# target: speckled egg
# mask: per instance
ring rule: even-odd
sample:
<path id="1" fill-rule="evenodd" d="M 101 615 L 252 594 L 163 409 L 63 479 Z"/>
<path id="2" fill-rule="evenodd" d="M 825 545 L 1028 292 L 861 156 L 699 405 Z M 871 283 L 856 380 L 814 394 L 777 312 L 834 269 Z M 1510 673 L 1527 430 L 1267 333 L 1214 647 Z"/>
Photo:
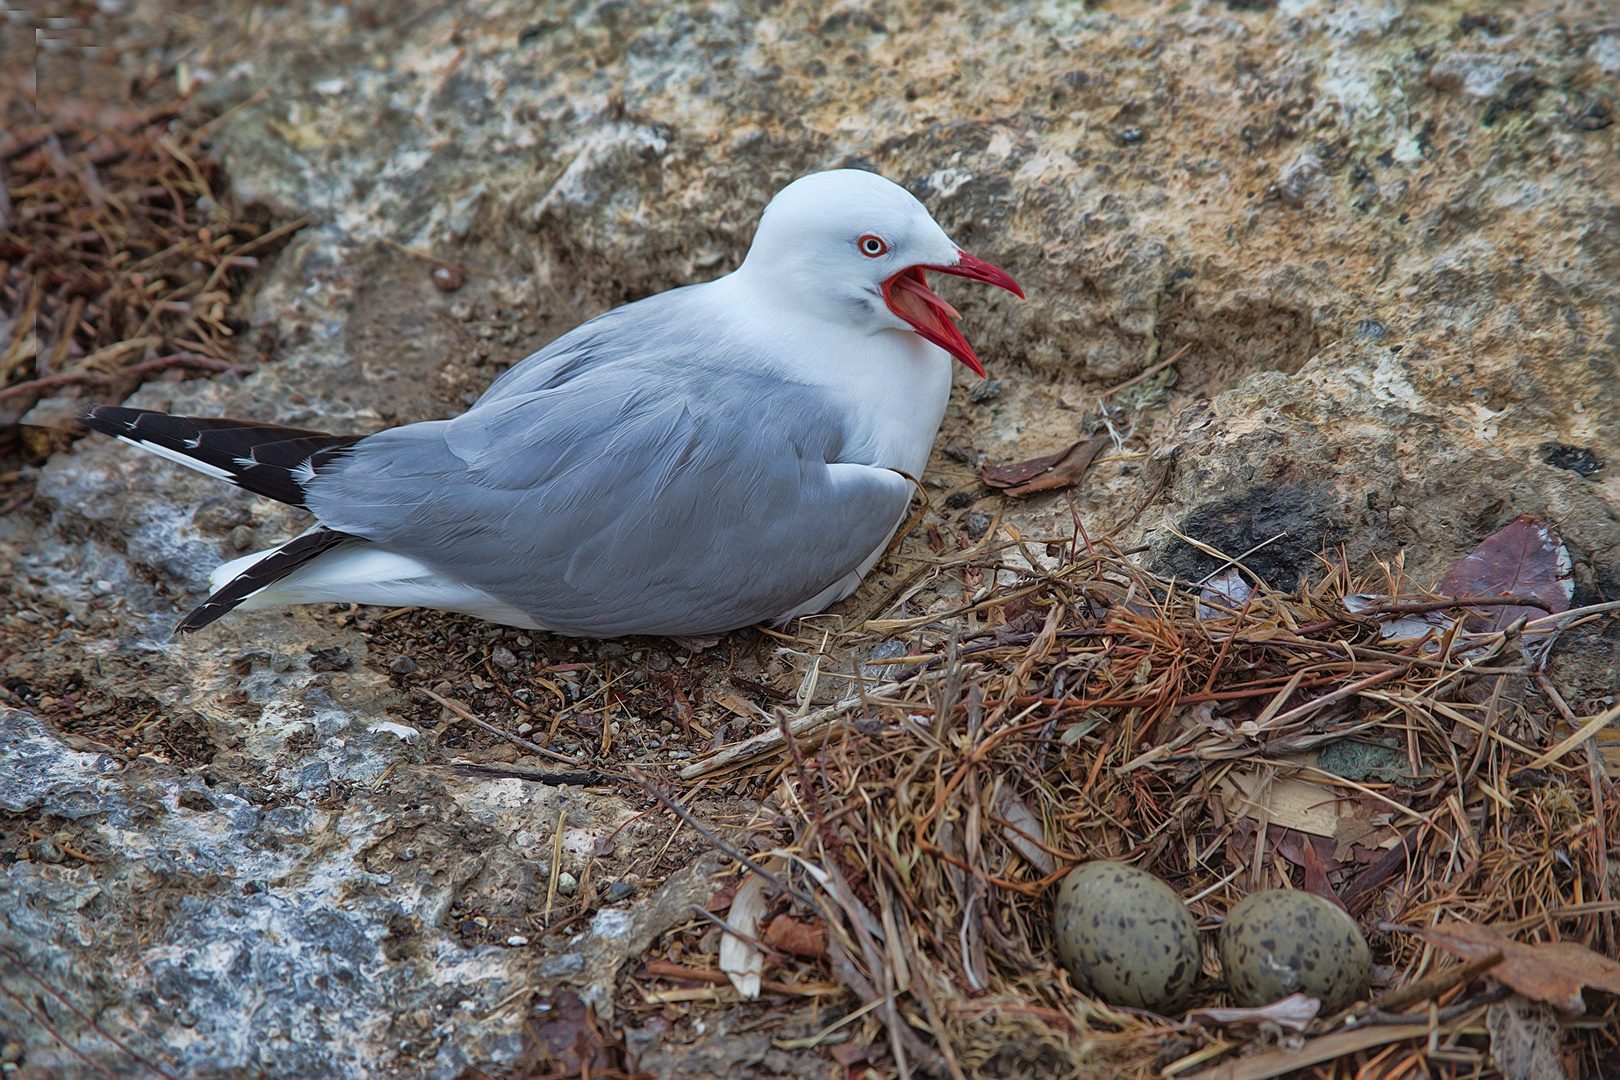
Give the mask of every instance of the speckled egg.
<path id="1" fill-rule="evenodd" d="M 1363 997 L 1369 988 L 1371 965 L 1369 947 L 1355 922 L 1341 908 L 1314 894 L 1293 890 L 1271 890 L 1250 895 L 1232 909 L 1220 934 L 1219 951 L 1226 977 L 1236 1003 L 1247 1006 L 1265 1005 L 1297 992 L 1321 999 L 1325 1014 L 1341 1010 Z"/>
<path id="2" fill-rule="evenodd" d="M 1159 878 L 1123 863 L 1094 862 L 1077 867 L 1061 881 L 1054 902 L 1054 934 L 1058 956 L 1071 973 L 1077 986 L 1112 1004 L 1148 1009 L 1162 1014 L 1176 1007 L 1193 987 L 1200 970 L 1200 952 L 1195 920 L 1177 893 Z"/>

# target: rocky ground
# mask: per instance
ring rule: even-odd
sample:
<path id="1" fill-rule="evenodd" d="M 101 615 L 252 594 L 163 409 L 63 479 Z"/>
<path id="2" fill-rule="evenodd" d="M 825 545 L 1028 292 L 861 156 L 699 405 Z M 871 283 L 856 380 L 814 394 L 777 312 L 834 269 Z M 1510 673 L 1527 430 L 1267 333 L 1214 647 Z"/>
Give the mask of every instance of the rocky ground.
<path id="1" fill-rule="evenodd" d="M 1324 556 L 1373 573 L 1384 563 L 1429 586 L 1482 538 L 1524 513 L 1556 522 L 1574 560 L 1575 604 L 1620 599 L 1620 294 L 1619 23 L 1601 2 L 1316 5 L 1304 2 L 1021 4 L 801 2 L 430 5 L 376 2 L 66 7 L 38 57 L 41 89 L 104 93 L 153 66 L 188 85 L 241 202 L 314 220 L 264 272 L 242 312 L 266 357 L 252 375 L 146 386 L 131 405 L 357 432 L 455 413 L 508 364 L 607 307 L 734 268 L 769 195 L 801 172 L 854 163 L 909 185 L 961 245 L 1014 273 L 1029 301 L 943 283 L 994 382 L 961 381 L 931 463 L 929 515 L 841 615 L 926 614 L 961 602 L 964 582 L 914 575 L 908 557 L 982 536 L 995 517 L 1036 538 L 1113 534 L 1157 570 L 1198 578 L 1219 564 L 1183 536 L 1244 560 L 1276 586 L 1311 578 Z M 663 641 L 574 643 L 430 613 L 328 608 L 236 615 L 184 641 L 167 637 L 220 559 L 283 540 L 306 525 L 297 513 L 95 438 L 44 464 L 32 502 L 0 519 L 0 666 L 0 1013 L 8 1074 L 146 1076 L 145 1057 L 185 1076 L 454 1077 L 471 1065 L 498 1075 L 522 1055 L 535 999 L 571 986 L 611 1019 L 640 1067 L 661 1075 L 827 1075 L 823 1052 L 775 1047 L 837 1018 L 813 1001 L 761 1031 L 746 1008 L 700 1020 L 614 1011 L 617 989 L 652 943 L 705 936 L 691 911 L 723 885 L 720 860 L 624 773 L 633 764 L 656 775 L 771 723 L 761 710 L 792 705 L 810 664 L 850 671 L 835 619 L 805 623 L 790 641 L 745 631 L 698 655 Z M 1080 490 L 1007 502 L 978 483 L 977 466 L 1048 453 L 1101 428 L 1119 437 Z M 1557 674 L 1579 696 L 1616 692 L 1620 624 L 1563 643 Z M 762 781 L 703 784 L 681 796 L 735 840 L 769 820 Z M 576 764 L 506 741 L 462 716 L 472 714 Z"/>

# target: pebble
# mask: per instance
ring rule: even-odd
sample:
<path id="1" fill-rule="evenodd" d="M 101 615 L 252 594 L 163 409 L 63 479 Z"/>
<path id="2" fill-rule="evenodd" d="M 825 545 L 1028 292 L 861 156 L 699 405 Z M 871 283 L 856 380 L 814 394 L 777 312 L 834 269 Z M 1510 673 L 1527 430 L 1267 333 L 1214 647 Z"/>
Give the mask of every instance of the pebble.
<path id="1" fill-rule="evenodd" d="M 398 656 L 392 660 L 389 666 L 390 671 L 397 675 L 406 675 L 417 671 L 417 664 L 407 656 Z"/>
<path id="2" fill-rule="evenodd" d="M 518 660 L 512 651 L 502 646 L 495 649 L 492 654 L 492 663 L 503 670 L 511 671 L 517 668 Z"/>
<path id="3" fill-rule="evenodd" d="M 43 838 L 29 845 L 28 852 L 30 861 L 55 864 L 63 861 L 64 856 L 60 848 L 52 838 Z"/>
<path id="4" fill-rule="evenodd" d="M 1000 379 L 990 379 L 979 383 L 968 392 L 969 401 L 975 404 L 982 404 L 998 398 L 1003 394 L 1003 385 Z"/>
<path id="5" fill-rule="evenodd" d="M 248 524 L 251 520 L 251 514 L 247 507 L 238 502 L 220 498 L 214 498 L 204 503 L 192 514 L 192 522 L 198 529 L 216 534 L 225 533 L 236 527 Z"/>
<path id="6" fill-rule="evenodd" d="M 557 888 L 560 893 L 566 896 L 573 896 L 578 891 L 578 881 L 573 875 L 567 872 L 561 872 L 558 876 Z"/>
<path id="7" fill-rule="evenodd" d="M 603 898 L 605 903 L 614 903 L 628 899 L 636 893 L 636 885 L 627 881 L 616 881 L 606 887 Z"/>
<path id="8" fill-rule="evenodd" d="M 440 291 L 448 293 L 458 290 L 463 285 L 464 277 L 460 271 L 451 267 L 441 266 L 432 270 L 432 279 L 435 285 Z"/>
<path id="9" fill-rule="evenodd" d="M 507 938 L 506 942 L 507 946 L 518 947 L 529 945 L 529 938 L 523 935 L 517 935 L 515 934 Z"/>

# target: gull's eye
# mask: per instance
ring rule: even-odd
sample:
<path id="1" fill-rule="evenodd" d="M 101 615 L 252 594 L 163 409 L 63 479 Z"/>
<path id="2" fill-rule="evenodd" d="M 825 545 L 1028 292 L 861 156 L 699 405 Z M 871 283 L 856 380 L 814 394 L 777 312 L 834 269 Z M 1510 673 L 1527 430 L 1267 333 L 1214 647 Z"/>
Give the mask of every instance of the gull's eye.
<path id="1" fill-rule="evenodd" d="M 889 248 L 886 242 L 881 238 L 873 234 L 865 234 L 857 240 L 858 247 L 862 254 L 872 258 L 877 258 L 887 253 Z"/>

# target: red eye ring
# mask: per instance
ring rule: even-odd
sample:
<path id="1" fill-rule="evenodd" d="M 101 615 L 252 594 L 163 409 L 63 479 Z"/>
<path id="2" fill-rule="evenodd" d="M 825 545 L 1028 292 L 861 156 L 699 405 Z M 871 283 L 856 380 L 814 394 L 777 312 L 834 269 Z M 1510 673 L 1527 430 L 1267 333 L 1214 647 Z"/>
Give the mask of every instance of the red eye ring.
<path id="1" fill-rule="evenodd" d="M 889 246 L 882 238 L 874 234 L 864 234 L 857 241 L 858 250 L 864 255 L 871 258 L 879 258 L 888 252 Z"/>

